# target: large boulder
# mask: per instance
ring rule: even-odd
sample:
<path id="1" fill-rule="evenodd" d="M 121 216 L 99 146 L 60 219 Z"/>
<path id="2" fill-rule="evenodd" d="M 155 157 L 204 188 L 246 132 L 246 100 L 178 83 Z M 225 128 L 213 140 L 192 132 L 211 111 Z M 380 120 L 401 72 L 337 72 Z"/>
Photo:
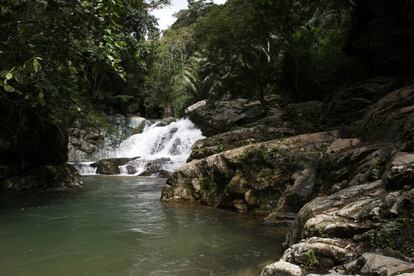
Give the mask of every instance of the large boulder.
<path id="1" fill-rule="evenodd" d="M 324 113 L 323 113 L 327 125 L 334 125 L 334 126 L 351 124 L 363 118 L 371 105 L 373 105 L 386 95 L 400 86 L 402 82 L 400 78 L 384 77 L 376 77 L 355 84 L 349 87 L 342 88 L 335 92 L 324 108 Z"/>
<path id="2" fill-rule="evenodd" d="M 134 160 L 138 158 L 138 157 L 134 158 L 117 158 L 103 159 L 91 164 L 91 166 L 96 168 L 96 172 L 97 174 L 110 175 L 116 175 L 121 173 L 119 167 L 125 165 L 129 162 Z"/>
<path id="3" fill-rule="evenodd" d="M 361 250 L 351 241 L 339 239 L 313 237 L 301 241 L 298 243 L 293 245 L 285 251 L 282 260 L 293 264 L 306 265 L 308 269 L 318 269 L 316 270 L 328 269 L 340 264 L 353 260 Z"/>
<path id="4" fill-rule="evenodd" d="M 255 121 L 267 115 L 267 108 L 262 105 L 259 101 L 250 101 L 246 99 L 233 99 L 235 100 L 209 102 L 206 104 L 199 104 L 192 108 L 188 109 L 188 116 L 202 131 L 205 136 L 209 136 L 228 131 L 235 127 L 244 125 Z"/>
<path id="5" fill-rule="evenodd" d="M 414 150 L 414 85 L 410 85 L 393 91 L 383 98 L 370 108 L 359 127 L 357 132 L 364 137 L 373 140 L 381 140 L 400 141 L 405 142 L 408 150 Z"/>
<path id="6" fill-rule="evenodd" d="M 224 151 L 239 147 L 264 141 L 272 140 L 285 137 L 292 136 L 296 133 L 294 130 L 287 128 L 278 128 L 259 125 L 260 126 L 238 128 L 230 131 L 212 136 L 198 141 L 193 145 L 191 154 L 189 160 L 200 159 Z"/>
<path id="7" fill-rule="evenodd" d="M 0 181 L 9 177 L 18 175 L 41 166 L 62 164 L 67 161 L 67 144 L 68 140 L 66 131 L 62 128 L 55 124 L 44 110 L 36 109 L 22 103 L 16 104 L 18 100 L 5 97 L 0 97 L 0 104 Z"/>
<path id="8" fill-rule="evenodd" d="M 312 165 L 326 149 L 329 144 L 337 137 L 337 132 L 325 132 L 297 136 L 259 143 L 237 148 L 188 163 L 176 171 L 164 187 L 161 200 L 168 201 L 193 201 L 203 204 L 236 210 L 240 212 L 253 212 L 259 214 L 266 215 L 276 208 L 285 190 L 292 185 L 292 175 L 299 170 Z"/>
<path id="9" fill-rule="evenodd" d="M 383 200 L 386 194 L 385 187 L 381 180 L 376 182 L 360 185 L 353 186 L 339 191 L 329 196 L 315 198 L 304 206 L 299 212 L 294 225 L 290 233 L 287 237 L 288 244 L 291 245 L 301 239 L 314 236 L 326 237 L 349 238 L 353 238 L 355 235 L 363 233 L 379 225 L 382 217 L 390 214 L 385 205 Z"/>
<path id="10" fill-rule="evenodd" d="M 133 134 L 137 134 L 142 133 L 145 128 L 146 127 L 151 124 L 151 122 L 145 118 L 137 116 L 132 116 L 127 118 L 126 126 L 132 133 Z"/>
<path id="11" fill-rule="evenodd" d="M 25 191 L 29 190 L 52 191 L 69 191 L 81 189 L 83 183 L 77 170 L 72 165 L 66 164 L 62 164 L 60 165 L 51 165 L 41 166 L 26 172 L 20 175 L 8 178 L 0 182 L 0 189 L 7 191 Z"/>
<path id="12" fill-rule="evenodd" d="M 349 272 L 354 273 L 365 275 L 412 275 L 414 272 L 414 264 L 396 258 L 384 256 L 378 254 L 372 253 L 364 253 L 364 254 L 349 266 Z"/>
<path id="13" fill-rule="evenodd" d="M 338 266 L 338 271 L 346 267 L 345 272 L 349 273 L 352 262 L 361 254 L 370 250 L 375 250 L 380 253 L 404 259 L 409 259 L 414 257 L 412 237 L 414 221 L 413 213 L 414 209 L 414 190 L 412 182 L 412 169 L 413 159 L 411 153 L 395 151 L 395 145 L 382 143 L 368 145 L 348 143 L 347 147 L 338 147 L 338 151 L 332 150 L 337 148 L 339 142 L 334 142 L 323 158 L 316 165 L 315 186 L 309 202 L 301 208 L 286 238 L 285 246 L 290 247 L 284 254 L 283 260 L 296 264 L 304 263 L 306 271 L 312 271 L 312 266 L 309 260 L 313 259 L 318 268 L 326 272 L 334 266 Z M 354 273 L 367 272 L 359 267 Z M 307 189 L 300 189 L 303 193 Z M 331 240 L 335 243 L 325 242 Z M 286 195 L 285 202 L 289 199 Z M 348 255 L 337 255 L 343 253 Z"/>

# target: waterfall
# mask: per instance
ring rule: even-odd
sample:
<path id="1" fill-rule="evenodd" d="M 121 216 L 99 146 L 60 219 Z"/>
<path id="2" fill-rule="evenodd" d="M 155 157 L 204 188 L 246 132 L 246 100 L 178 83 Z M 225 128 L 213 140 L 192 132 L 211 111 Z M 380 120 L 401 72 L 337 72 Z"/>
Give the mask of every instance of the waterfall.
<path id="1" fill-rule="evenodd" d="M 95 163 L 93 162 L 68 162 L 71 164 L 76 168 L 81 175 L 95 175 L 96 173 L 96 168 L 91 166 L 92 163 Z"/>
<path id="2" fill-rule="evenodd" d="M 191 153 L 191 148 L 196 141 L 203 138 L 201 131 L 188 119 L 180 119 L 166 126 L 159 126 L 159 121 L 146 127 L 142 133 L 134 135 L 123 141 L 118 148 L 111 152 L 107 152 L 108 158 L 138 158 L 125 165 L 119 166 L 121 174 L 131 174 L 138 175 L 146 171 L 165 171 L 172 172 L 186 162 Z M 94 162 L 73 162 L 75 166 L 82 175 L 96 174 L 96 168 L 89 166 Z"/>

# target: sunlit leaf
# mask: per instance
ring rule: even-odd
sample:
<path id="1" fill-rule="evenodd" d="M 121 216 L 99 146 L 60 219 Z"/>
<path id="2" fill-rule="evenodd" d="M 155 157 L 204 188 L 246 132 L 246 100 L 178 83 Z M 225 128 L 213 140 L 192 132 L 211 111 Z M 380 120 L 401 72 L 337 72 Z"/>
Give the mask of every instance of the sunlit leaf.
<path id="1" fill-rule="evenodd" d="M 8 72 L 5 77 L 6 77 L 7 80 L 11 80 L 13 78 L 13 74 L 10 72 Z"/>

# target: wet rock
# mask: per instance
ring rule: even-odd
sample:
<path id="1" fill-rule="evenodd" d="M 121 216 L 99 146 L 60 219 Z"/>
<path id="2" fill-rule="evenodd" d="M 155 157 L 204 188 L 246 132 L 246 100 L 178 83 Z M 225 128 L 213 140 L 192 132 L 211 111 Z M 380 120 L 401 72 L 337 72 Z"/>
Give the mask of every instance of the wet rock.
<path id="1" fill-rule="evenodd" d="M 138 175 L 143 176 L 156 176 L 162 178 L 164 178 L 169 177 L 170 173 L 169 172 L 164 170 L 165 165 L 169 163 L 170 162 L 170 158 L 161 158 L 152 160 L 148 160 L 136 158 L 135 159 L 127 161 L 127 163 L 122 165 L 125 165 L 127 170 L 129 174 L 135 174 L 140 170 L 144 170 Z"/>
<path id="2" fill-rule="evenodd" d="M 98 174 L 109 175 L 113 175 L 120 174 L 120 171 L 119 166 L 121 166 L 125 165 L 129 162 L 138 158 L 138 157 L 134 158 L 116 158 L 106 159 L 100 160 L 90 165 L 97 168 L 96 173 Z"/>
<path id="3" fill-rule="evenodd" d="M 157 126 L 167 126 L 174 122 L 176 122 L 176 118 L 172 117 L 168 117 L 166 118 L 165 118 L 157 122 Z"/>
<path id="4" fill-rule="evenodd" d="M 189 110 L 188 115 L 191 120 L 201 129 L 204 135 L 210 136 L 228 131 L 235 127 L 256 121 L 266 115 L 267 109 L 258 101 L 253 102 L 246 99 L 236 99 L 232 100 L 209 102 L 206 104 L 201 104 Z"/>
<path id="5" fill-rule="evenodd" d="M 164 170 L 159 170 L 155 171 L 146 171 L 138 175 L 141 176 L 148 176 L 160 178 L 169 178 L 171 176 L 171 172 Z"/>
<path id="6" fill-rule="evenodd" d="M 267 266 L 261 271 L 260 276 L 300 276 L 302 275 L 302 271 L 300 267 L 300 266 L 289 263 L 282 260 L 278 261 L 278 262 L 271 264 Z"/>
<path id="7" fill-rule="evenodd" d="M 157 137 L 157 139 L 155 142 L 155 147 L 151 149 L 151 154 L 154 154 L 160 152 L 165 148 L 166 144 L 165 142 L 171 140 L 171 139 L 173 136 L 178 130 L 178 128 L 177 127 L 173 127 L 168 131 L 170 132 L 165 133 L 162 135 Z"/>
<path id="8" fill-rule="evenodd" d="M 127 117 L 127 127 L 132 133 L 133 134 L 137 134 L 142 133 L 145 127 L 151 124 L 150 121 L 142 117 L 137 116 Z"/>
<path id="9" fill-rule="evenodd" d="M 0 186 L 2 190 L 11 191 L 23 191 L 32 190 L 55 191 L 66 191 L 77 190 L 81 188 L 83 183 L 77 170 L 72 165 L 66 164 L 60 165 L 53 165 L 41 166 L 35 169 L 29 171 L 21 175 L 8 178 L 2 181 Z"/>

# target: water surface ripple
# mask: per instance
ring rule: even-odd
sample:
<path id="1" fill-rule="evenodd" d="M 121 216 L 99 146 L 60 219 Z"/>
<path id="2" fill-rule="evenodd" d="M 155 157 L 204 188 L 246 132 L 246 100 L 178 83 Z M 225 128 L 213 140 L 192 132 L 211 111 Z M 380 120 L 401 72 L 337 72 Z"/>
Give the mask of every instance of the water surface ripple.
<path id="1" fill-rule="evenodd" d="M 245 275 L 257 275 L 260 265 L 270 260 L 274 260 L 280 256 L 284 230 L 263 225 L 251 218 L 233 213 L 210 208 L 181 206 L 166 204 L 159 201 L 163 181 L 158 179 L 133 177 L 90 176 L 84 178 L 85 190 L 77 193 L 67 194 L 33 194 L 0 196 L 0 275 Z"/>

